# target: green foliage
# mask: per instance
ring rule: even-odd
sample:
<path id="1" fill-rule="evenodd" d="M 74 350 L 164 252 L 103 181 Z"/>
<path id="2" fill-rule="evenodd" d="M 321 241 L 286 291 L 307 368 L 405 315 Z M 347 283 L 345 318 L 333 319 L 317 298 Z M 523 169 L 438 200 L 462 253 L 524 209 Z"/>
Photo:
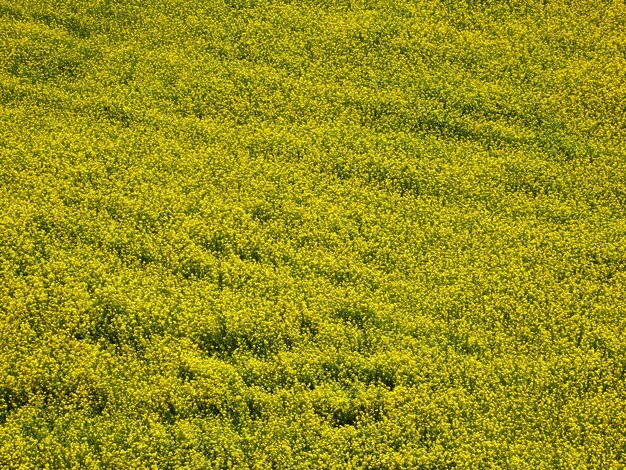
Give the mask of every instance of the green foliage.
<path id="1" fill-rule="evenodd" d="M 0 0 L 0 463 L 1 468 L 303 468 L 582 468 L 617 469 L 626 466 L 626 12 L 624 1 L 272 0 Z"/>

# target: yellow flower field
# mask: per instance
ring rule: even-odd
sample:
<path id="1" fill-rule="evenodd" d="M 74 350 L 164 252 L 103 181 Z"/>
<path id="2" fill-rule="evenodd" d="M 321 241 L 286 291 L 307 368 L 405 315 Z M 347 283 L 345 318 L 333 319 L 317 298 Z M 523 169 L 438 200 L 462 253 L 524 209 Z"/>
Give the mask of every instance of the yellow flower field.
<path id="1" fill-rule="evenodd" d="M 0 0 L 0 469 L 626 469 L 626 3 L 615 0 Z"/>

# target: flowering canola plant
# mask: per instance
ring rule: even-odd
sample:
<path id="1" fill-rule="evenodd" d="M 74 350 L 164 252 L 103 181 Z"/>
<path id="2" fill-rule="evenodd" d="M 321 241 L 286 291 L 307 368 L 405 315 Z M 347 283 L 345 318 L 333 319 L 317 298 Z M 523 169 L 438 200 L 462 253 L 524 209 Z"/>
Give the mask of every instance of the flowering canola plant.
<path id="1" fill-rule="evenodd" d="M 0 467 L 66 469 L 420 469 L 447 468 L 622 469 L 626 461 L 626 3 L 615 0 L 0 0 Z"/>

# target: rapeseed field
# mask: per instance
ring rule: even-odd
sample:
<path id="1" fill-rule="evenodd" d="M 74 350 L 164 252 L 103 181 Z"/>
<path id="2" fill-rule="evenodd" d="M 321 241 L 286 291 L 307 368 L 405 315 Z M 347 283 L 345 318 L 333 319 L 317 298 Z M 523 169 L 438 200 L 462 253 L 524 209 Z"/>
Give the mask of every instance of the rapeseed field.
<path id="1" fill-rule="evenodd" d="M 626 469 L 626 3 L 619 0 L 0 0 L 0 469 Z"/>

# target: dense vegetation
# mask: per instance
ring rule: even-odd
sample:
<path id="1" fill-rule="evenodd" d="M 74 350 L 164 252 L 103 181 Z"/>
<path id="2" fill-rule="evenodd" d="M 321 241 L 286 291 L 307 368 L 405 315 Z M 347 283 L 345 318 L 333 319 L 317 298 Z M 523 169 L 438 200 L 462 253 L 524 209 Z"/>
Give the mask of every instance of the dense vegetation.
<path id="1" fill-rule="evenodd" d="M 256 469 L 573 468 L 617 469 L 626 467 L 626 11 L 624 1 L 577 0 L 0 0 L 0 468 L 252 468 Z"/>

